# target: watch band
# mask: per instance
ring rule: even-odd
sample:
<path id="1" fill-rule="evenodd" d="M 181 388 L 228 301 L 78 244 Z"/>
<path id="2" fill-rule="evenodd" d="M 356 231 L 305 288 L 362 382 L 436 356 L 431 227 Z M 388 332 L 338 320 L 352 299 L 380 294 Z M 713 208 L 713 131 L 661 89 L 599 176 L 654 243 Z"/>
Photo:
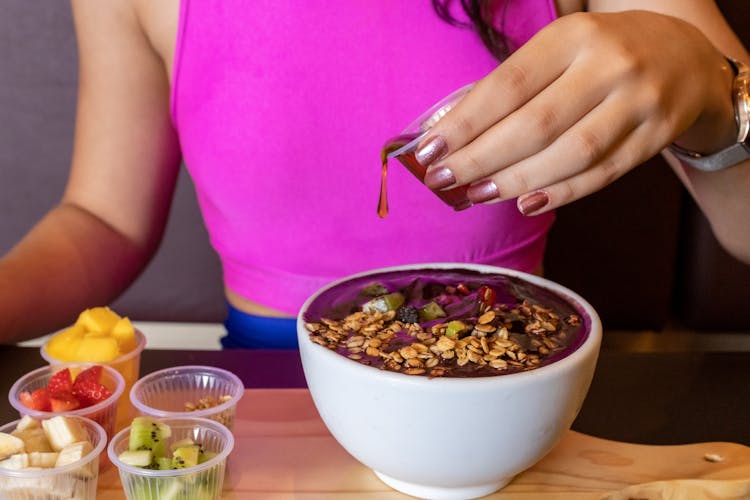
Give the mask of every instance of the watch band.
<path id="1" fill-rule="evenodd" d="M 745 63 L 726 57 L 735 72 L 735 77 L 733 81 L 733 99 L 735 119 L 738 129 L 737 142 L 731 146 L 715 153 L 707 155 L 687 150 L 673 144 L 668 148 L 674 155 L 684 163 L 694 168 L 705 171 L 718 171 L 738 164 L 750 157 L 750 69 Z"/>

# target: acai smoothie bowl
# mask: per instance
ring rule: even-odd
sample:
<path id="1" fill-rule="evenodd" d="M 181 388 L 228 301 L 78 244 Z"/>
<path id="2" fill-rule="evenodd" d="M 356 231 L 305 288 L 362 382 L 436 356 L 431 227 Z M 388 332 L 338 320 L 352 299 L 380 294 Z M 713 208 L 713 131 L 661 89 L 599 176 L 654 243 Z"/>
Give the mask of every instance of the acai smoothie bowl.
<path id="1" fill-rule="evenodd" d="M 336 440 L 353 456 L 376 473 L 388 486 L 413 496 L 432 499 L 477 498 L 502 488 L 517 474 L 537 463 L 562 438 L 579 412 L 593 376 L 602 336 L 601 322 L 594 308 L 575 292 L 538 276 L 498 267 L 458 263 L 434 263 L 385 268 L 350 276 L 324 287 L 308 299 L 298 315 L 298 339 L 306 381 L 320 416 Z"/>

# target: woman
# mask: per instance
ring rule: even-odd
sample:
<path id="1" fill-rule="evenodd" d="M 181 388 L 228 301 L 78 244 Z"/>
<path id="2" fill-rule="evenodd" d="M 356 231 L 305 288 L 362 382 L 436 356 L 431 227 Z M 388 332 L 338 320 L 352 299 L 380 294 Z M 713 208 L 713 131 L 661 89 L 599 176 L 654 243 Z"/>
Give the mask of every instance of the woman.
<path id="1" fill-rule="evenodd" d="M 225 346 L 295 347 L 294 316 L 305 297 L 326 282 L 363 269 L 421 261 L 471 261 L 539 271 L 552 209 L 598 189 L 676 140 L 685 149 L 709 153 L 729 145 L 736 134 L 731 90 L 734 74 L 724 55 L 748 62 L 748 56 L 710 1 L 590 1 L 584 13 L 584 1 L 465 1 L 468 13 L 456 2 L 434 1 L 330 2 L 127 0 L 92 2 L 73 0 L 80 55 L 80 86 L 74 157 L 64 198 L 0 263 L 0 326 L 5 342 L 40 335 L 71 322 L 81 309 L 111 301 L 133 281 L 153 256 L 162 236 L 181 158 L 191 173 L 212 243 L 221 258 L 229 309 Z M 390 171 L 391 216 L 379 221 L 370 202 L 379 188 L 375 163 L 383 142 L 439 98 L 473 80 L 478 85 L 425 139 L 418 158 L 431 168 L 425 183 L 434 190 L 468 182 L 472 208 L 454 213 L 400 168 Z M 710 174 L 676 164 L 676 170 L 708 215 L 724 245 L 738 256 L 747 258 L 749 236 L 736 229 L 750 209 L 742 200 L 750 182 L 747 163 Z M 481 36 L 460 24 L 476 25 Z"/>

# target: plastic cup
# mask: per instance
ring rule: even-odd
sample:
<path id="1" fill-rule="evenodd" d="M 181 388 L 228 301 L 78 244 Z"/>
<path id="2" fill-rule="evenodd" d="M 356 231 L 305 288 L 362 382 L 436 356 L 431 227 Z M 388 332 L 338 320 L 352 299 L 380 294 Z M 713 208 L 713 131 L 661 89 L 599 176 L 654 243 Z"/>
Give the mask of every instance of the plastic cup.
<path id="1" fill-rule="evenodd" d="M 46 387 L 51 377 L 56 373 L 65 368 L 69 369 L 73 378 L 81 371 L 98 363 L 66 363 L 42 367 L 28 373 L 17 380 L 10 389 L 8 396 L 10 404 L 19 412 L 20 416 L 29 415 L 37 419 L 46 419 L 58 415 L 85 417 L 94 421 L 103 427 L 108 437 L 114 436 L 119 403 L 122 395 L 125 389 L 125 381 L 121 374 L 109 366 L 102 365 L 101 383 L 113 393 L 110 397 L 94 405 L 84 408 L 61 412 L 48 412 L 35 410 L 25 407 L 20 400 L 20 394 L 25 391 L 32 392 L 37 389 Z"/>
<path id="2" fill-rule="evenodd" d="M 130 399 L 135 409 L 143 414 L 161 418 L 199 417 L 214 420 L 232 429 L 237 404 L 244 393 L 244 385 L 236 375 L 226 370 L 209 366 L 188 365 L 169 368 L 150 373 L 139 380 L 130 391 Z M 220 402 L 216 406 L 200 409 L 190 410 L 186 408 L 186 404 L 197 405 L 202 401 Z"/>
<path id="3" fill-rule="evenodd" d="M 171 427 L 171 435 L 167 448 L 173 443 L 188 438 L 200 444 L 205 451 L 216 453 L 214 457 L 196 466 L 181 469 L 163 470 L 148 469 L 125 464 L 118 458 L 120 454 L 128 449 L 130 428 L 123 429 L 111 440 L 107 451 L 110 460 L 118 469 L 127 500 L 155 500 L 167 498 L 204 499 L 220 499 L 224 480 L 227 459 L 234 446 L 234 439 L 232 433 L 220 423 L 209 419 L 190 417 L 158 419 Z"/>
<path id="4" fill-rule="evenodd" d="M 417 148 L 430 129 L 462 99 L 473 87 L 475 83 L 471 83 L 456 90 L 436 103 L 424 112 L 403 130 L 401 134 L 388 140 L 383 147 L 383 153 L 386 159 L 395 158 L 407 168 L 420 182 L 424 182 L 427 168 L 419 163 L 415 157 Z M 440 199 L 457 210 L 462 210 L 472 206 L 466 195 L 467 185 L 447 190 L 433 191 Z"/>
<path id="5" fill-rule="evenodd" d="M 99 458 L 107 443 L 107 436 L 103 427 L 91 420 L 84 417 L 65 415 L 78 421 L 84 426 L 93 450 L 79 461 L 60 467 L 26 470 L 11 470 L 0 468 L 0 499 L 46 500 L 55 498 L 71 498 L 85 500 L 95 500 L 96 496 L 99 471 Z M 9 433 L 15 429 L 19 421 L 17 420 L 0 427 L 0 432 Z"/>
<path id="6" fill-rule="evenodd" d="M 125 383 L 125 393 L 129 393 L 139 376 L 141 355 L 146 345 L 146 337 L 140 330 L 136 329 L 135 332 L 137 342 L 135 348 L 129 352 L 112 360 L 98 364 L 106 365 L 112 367 L 120 373 L 124 379 Z M 117 431 L 128 425 L 133 415 L 132 408 L 128 398 L 122 398 L 118 404 L 118 417 L 116 427 Z M 40 348 L 41 357 L 51 365 L 57 365 L 66 363 L 66 361 L 55 358 L 48 354 L 46 350 L 46 344 Z"/>

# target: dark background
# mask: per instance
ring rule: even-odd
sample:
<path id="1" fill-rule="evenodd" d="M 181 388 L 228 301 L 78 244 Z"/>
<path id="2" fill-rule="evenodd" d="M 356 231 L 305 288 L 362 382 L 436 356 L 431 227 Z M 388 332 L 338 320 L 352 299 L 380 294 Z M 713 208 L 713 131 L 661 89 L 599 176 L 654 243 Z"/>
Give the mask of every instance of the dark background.
<path id="1" fill-rule="evenodd" d="M 550 234 L 546 265 L 547 276 L 572 288 L 590 301 L 600 312 L 605 328 L 626 329 L 661 329 L 667 325 L 706 331 L 750 330 L 750 268 L 733 259 L 718 245 L 705 218 L 662 158 L 657 156 L 598 193 L 558 210 L 558 219 Z M 745 0 L 724 0 L 716 2 L 746 47 L 750 46 L 750 3 Z"/>
<path id="2" fill-rule="evenodd" d="M 659 329 L 676 324 L 699 330 L 750 330 L 750 270 L 721 251 L 704 219 L 661 158 L 656 157 L 601 192 L 558 210 L 558 220 L 550 234 L 546 265 L 547 276 L 579 292 L 599 310 L 606 329 Z M 60 197 L 65 183 L 72 149 L 77 71 L 76 44 L 68 2 L 5 0 L 0 18 L 0 226 L 0 254 L 8 250 Z M 221 322 L 225 311 L 218 259 L 210 247 L 194 197 L 191 181 L 182 171 L 165 239 L 157 256 L 131 289 L 112 305 L 119 312 L 139 320 Z M 750 1 L 728 0 L 717 2 L 746 45 L 750 45 Z"/>

